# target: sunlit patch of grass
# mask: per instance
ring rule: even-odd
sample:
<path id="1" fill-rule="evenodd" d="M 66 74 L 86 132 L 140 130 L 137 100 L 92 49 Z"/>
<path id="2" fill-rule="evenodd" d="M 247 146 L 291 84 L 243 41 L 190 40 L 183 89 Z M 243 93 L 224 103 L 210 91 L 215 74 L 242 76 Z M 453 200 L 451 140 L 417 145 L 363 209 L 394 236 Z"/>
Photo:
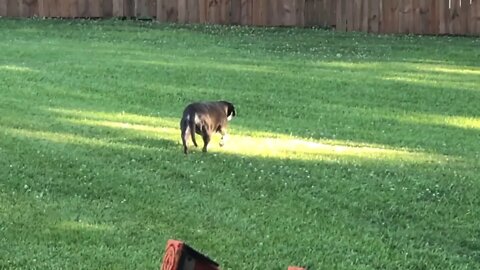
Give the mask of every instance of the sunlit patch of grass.
<path id="1" fill-rule="evenodd" d="M 222 152 L 233 153 L 241 155 L 279 158 L 286 159 L 315 160 L 329 160 L 346 158 L 367 159 L 387 161 L 431 162 L 443 163 L 446 159 L 440 156 L 404 150 L 391 149 L 368 146 L 352 146 L 338 141 L 325 143 L 320 141 L 308 141 L 303 139 L 295 138 L 286 139 L 284 138 L 259 138 L 233 135 L 231 139 L 230 143 L 225 146 Z"/>
<path id="2" fill-rule="evenodd" d="M 6 135 L 28 139 L 35 140 L 39 140 L 61 144 L 69 144 L 81 146 L 90 146 L 115 149 L 126 150 L 130 149 L 133 150 L 146 150 L 146 147 L 138 145 L 111 141 L 107 139 L 90 138 L 79 135 L 72 134 L 68 133 L 52 132 L 46 131 L 39 131 L 23 129 L 5 128 L 4 126 L 3 130 Z"/>
<path id="3" fill-rule="evenodd" d="M 110 225 L 102 224 L 94 224 L 83 221 L 64 221 L 60 223 L 55 225 L 55 229 L 56 228 L 64 230 L 71 230 L 76 231 L 74 230 L 99 231 L 111 231 L 115 229 Z"/>
<path id="4" fill-rule="evenodd" d="M 418 68 L 422 70 L 427 72 L 432 71 L 439 72 L 449 74 L 457 74 L 476 75 L 480 75 L 480 68 L 474 69 L 471 67 L 449 67 L 434 65 L 431 65 L 427 66 L 422 66 Z"/>
<path id="5" fill-rule="evenodd" d="M 422 114 L 412 114 L 398 118 L 402 121 L 413 123 L 433 125 L 438 125 L 456 127 L 464 129 L 472 129 L 476 130 L 480 129 L 480 118 L 476 117 L 449 116 L 442 115 Z"/>
<path id="6" fill-rule="evenodd" d="M 34 72 L 36 71 L 28 67 L 13 65 L 0 65 L 0 71 L 5 70 L 3 71 L 8 71 L 25 72 Z"/>
<path id="7" fill-rule="evenodd" d="M 389 149 L 384 146 L 379 145 L 355 144 L 355 142 L 343 142 L 336 140 L 319 141 L 296 138 L 286 135 L 263 132 L 254 136 L 232 134 L 229 138 L 227 145 L 220 149 L 218 145 L 219 139 L 219 134 L 214 135 L 213 139 L 209 147 L 210 150 L 237 155 L 289 159 L 308 160 L 330 160 L 334 158 L 348 157 L 352 158 L 380 160 L 420 162 L 442 162 L 446 160 L 444 156 L 422 153 L 409 150 Z M 176 122 L 168 119 L 162 119 L 157 117 L 156 126 L 142 125 L 126 122 L 119 122 L 103 120 L 94 120 L 99 118 L 110 119 L 116 119 L 123 118 L 124 114 L 118 115 L 114 114 L 87 112 L 83 114 L 77 110 L 75 115 L 84 119 L 67 119 L 64 121 L 74 124 L 91 126 L 96 127 L 105 127 L 123 130 L 137 131 L 149 137 L 173 141 L 180 144 L 180 132 L 178 128 L 172 128 Z M 139 116 L 132 114 L 126 114 L 128 119 L 135 121 L 144 121 L 149 118 Z M 197 141 L 202 145 L 201 137 L 197 135 Z M 86 119 L 91 115 L 95 119 Z"/>
<path id="8" fill-rule="evenodd" d="M 53 112 L 57 114 L 62 118 L 69 117 L 73 119 L 104 120 L 114 122 L 120 122 L 127 123 L 133 125 L 155 126 L 172 127 L 179 127 L 179 119 L 168 117 L 147 116 L 125 112 L 112 113 L 108 112 L 97 111 L 81 110 L 61 108 L 45 108 L 44 110 Z"/>

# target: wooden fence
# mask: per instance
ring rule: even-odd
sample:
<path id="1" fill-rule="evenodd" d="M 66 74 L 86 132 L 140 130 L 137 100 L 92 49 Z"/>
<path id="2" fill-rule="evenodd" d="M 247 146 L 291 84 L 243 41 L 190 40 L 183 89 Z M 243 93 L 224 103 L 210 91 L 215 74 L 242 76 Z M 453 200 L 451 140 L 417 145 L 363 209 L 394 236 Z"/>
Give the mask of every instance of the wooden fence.
<path id="1" fill-rule="evenodd" d="M 301 27 L 310 26 L 333 27 L 340 31 L 360 31 L 378 33 L 450 34 L 465 35 L 480 35 L 480 0 L 0 0 L 0 16 L 13 17 L 49 17 L 80 18 L 84 17 L 95 18 L 125 17 L 148 18 L 154 18 L 161 22 L 231 24 L 266 26 L 297 26 Z"/>

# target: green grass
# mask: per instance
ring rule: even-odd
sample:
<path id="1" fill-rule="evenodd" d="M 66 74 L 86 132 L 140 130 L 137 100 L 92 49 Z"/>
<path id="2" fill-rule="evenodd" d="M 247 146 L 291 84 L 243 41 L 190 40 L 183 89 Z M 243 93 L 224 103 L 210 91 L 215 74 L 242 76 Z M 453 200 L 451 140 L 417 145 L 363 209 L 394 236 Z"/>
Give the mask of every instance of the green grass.
<path id="1" fill-rule="evenodd" d="M 286 269 L 288 265 L 305 265 L 315 269 L 480 269 L 480 38 L 380 36 L 309 29 L 157 25 L 145 22 L 108 21 L 0 20 L 0 269 L 158 269 L 167 239 L 182 239 L 220 263 L 223 269 Z M 207 155 L 197 150 L 187 157 L 182 154 L 178 124 L 183 107 L 190 101 L 226 99 L 236 103 L 239 116 L 230 124 L 232 137 L 224 149 L 217 147 L 218 137 Z"/>

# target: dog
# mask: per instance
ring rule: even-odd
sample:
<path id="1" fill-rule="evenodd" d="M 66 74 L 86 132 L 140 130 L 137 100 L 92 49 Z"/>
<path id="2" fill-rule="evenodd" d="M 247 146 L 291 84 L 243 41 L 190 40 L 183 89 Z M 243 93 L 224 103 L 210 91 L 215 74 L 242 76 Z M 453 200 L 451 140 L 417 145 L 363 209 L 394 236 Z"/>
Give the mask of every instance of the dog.
<path id="1" fill-rule="evenodd" d="M 227 101 L 209 101 L 207 102 L 197 102 L 187 105 L 183 112 L 182 118 L 180 122 L 181 136 L 185 155 L 188 153 L 187 141 L 189 136 L 190 136 L 195 147 L 198 147 L 197 143 L 195 139 L 195 134 L 198 134 L 202 136 L 204 144 L 202 151 L 207 153 L 207 148 L 213 134 L 219 132 L 222 136 L 220 146 L 224 146 L 227 135 L 227 129 L 228 121 L 232 120 L 236 115 L 235 105 Z"/>

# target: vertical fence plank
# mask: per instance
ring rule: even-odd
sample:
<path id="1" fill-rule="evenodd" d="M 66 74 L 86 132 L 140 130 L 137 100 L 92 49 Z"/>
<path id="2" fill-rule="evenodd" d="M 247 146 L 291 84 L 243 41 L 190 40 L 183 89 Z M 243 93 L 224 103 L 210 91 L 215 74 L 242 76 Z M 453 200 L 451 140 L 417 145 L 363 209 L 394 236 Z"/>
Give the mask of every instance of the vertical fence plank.
<path id="1" fill-rule="evenodd" d="M 337 4 L 336 23 L 336 30 L 339 31 L 346 31 L 345 11 L 345 1 L 347 0 L 337 0 Z"/>
<path id="2" fill-rule="evenodd" d="M 361 31 L 362 17 L 362 5 L 361 0 L 353 0 L 352 3 L 352 9 L 353 7 L 352 13 L 353 17 L 352 20 L 353 24 L 352 27 L 353 31 Z"/>
<path id="3" fill-rule="evenodd" d="M 135 4 L 134 0 L 124 0 L 124 16 L 128 18 L 136 16 L 135 15 Z"/>
<path id="4" fill-rule="evenodd" d="M 199 1 L 197 0 L 188 0 L 187 3 L 186 7 L 187 9 L 186 13 L 187 15 L 187 20 L 191 23 L 198 23 L 200 22 L 199 17 Z"/>
<path id="5" fill-rule="evenodd" d="M 69 14 L 72 18 L 79 18 L 80 16 L 78 2 L 77 0 L 68 0 L 68 4 Z"/>
<path id="6" fill-rule="evenodd" d="M 38 16 L 38 0 L 20 0 L 20 15 L 23 17 L 29 17 Z"/>
<path id="7" fill-rule="evenodd" d="M 235 25 L 239 25 L 241 22 L 241 1 L 239 0 L 232 0 L 231 3 L 231 24 Z"/>
<path id="8" fill-rule="evenodd" d="M 437 15 L 439 19 L 439 34 L 444 34 L 448 33 L 449 21 L 449 0 L 438 0 L 437 11 Z"/>
<path id="9" fill-rule="evenodd" d="M 78 11 L 79 17 L 86 17 L 88 13 L 88 0 L 78 0 L 77 7 L 78 5 Z M 46 1 L 48 0 L 43 0 Z"/>
<path id="10" fill-rule="evenodd" d="M 361 20 L 360 31 L 364 32 L 368 32 L 369 30 L 370 12 L 369 14 L 370 9 L 369 4 L 371 4 L 369 0 L 364 0 L 362 1 L 361 2 L 361 8 L 362 12 L 361 13 L 362 15 Z"/>
<path id="11" fill-rule="evenodd" d="M 414 12 L 415 20 L 415 33 L 420 34 L 429 34 L 430 32 L 430 25 L 435 23 L 435 13 L 430 9 L 431 7 L 430 0 L 414 0 L 414 6 L 415 14 Z"/>
<path id="12" fill-rule="evenodd" d="M 252 11 L 251 9 L 252 15 L 252 24 L 257 26 L 261 25 L 262 17 L 263 10 L 262 9 L 263 6 L 262 1 L 253 0 Z"/>
<path id="13" fill-rule="evenodd" d="M 115 17 L 124 17 L 124 7 L 123 0 L 112 0 L 112 15 Z M 158 0 L 160 1 L 162 0 Z"/>
<path id="14" fill-rule="evenodd" d="M 460 0 L 452 0 L 451 7 L 449 10 L 449 19 L 448 34 L 455 34 L 460 24 Z"/>
<path id="15" fill-rule="evenodd" d="M 378 33 L 379 31 L 380 15 L 379 11 L 380 9 L 380 0 L 368 0 L 365 2 L 369 2 L 368 9 L 368 27 L 367 32 Z"/>
<path id="16" fill-rule="evenodd" d="M 40 17 L 46 17 L 45 14 L 46 14 L 45 9 L 45 3 L 44 5 L 45 0 L 38 0 L 39 18 Z"/>
<path id="17" fill-rule="evenodd" d="M 474 26 L 473 28 L 474 30 L 473 34 L 478 35 L 480 35 L 480 0 L 473 0 L 472 7 L 472 16 L 471 18 L 473 22 Z"/>
<path id="18" fill-rule="evenodd" d="M 59 4 L 58 5 L 58 0 L 50 0 L 48 1 L 49 17 L 59 17 L 59 13 L 60 13 L 58 8 Z M 87 16 L 88 14 L 84 15 Z"/>
<path id="19" fill-rule="evenodd" d="M 326 0 L 326 9 L 331 11 L 327 14 L 329 14 L 328 25 L 333 27 L 336 26 L 337 18 L 336 13 L 337 15 L 337 4 L 338 0 Z"/>
<path id="20" fill-rule="evenodd" d="M 401 0 L 384 0 L 383 3 L 383 23 L 384 23 L 382 31 L 384 33 L 398 33 L 399 25 L 399 5 Z"/>
<path id="21" fill-rule="evenodd" d="M 220 16 L 220 23 L 223 24 L 230 24 L 231 22 L 231 0 L 219 0 Z"/>
<path id="22" fill-rule="evenodd" d="M 7 16 L 12 17 L 19 17 L 20 15 L 19 5 L 19 1 L 15 0 L 7 0 Z"/>
<path id="23" fill-rule="evenodd" d="M 295 6 L 295 18 L 296 16 L 295 26 L 300 27 L 304 27 L 305 25 L 304 9 L 305 7 L 305 0 L 297 0 L 294 2 Z"/>
<path id="24" fill-rule="evenodd" d="M 412 10 L 412 0 L 399 0 L 397 9 L 398 19 L 398 26 L 397 31 L 393 31 L 393 32 L 406 34 L 411 32 L 410 25 L 411 27 L 413 17 Z"/>
<path id="25" fill-rule="evenodd" d="M 208 0 L 200 0 L 198 1 L 199 11 L 199 22 L 202 23 L 207 23 L 207 17 L 208 19 L 207 12 Z"/>
<path id="26" fill-rule="evenodd" d="M 186 23 L 187 21 L 187 1 L 185 0 L 177 0 L 178 10 L 178 22 L 181 23 Z"/>
<path id="27" fill-rule="evenodd" d="M 279 13 L 278 12 L 278 4 L 279 4 L 277 0 L 269 0 L 267 14 L 267 24 L 273 26 L 277 26 L 281 25 L 281 17 Z"/>
<path id="28" fill-rule="evenodd" d="M 6 17 L 8 15 L 7 12 L 7 1 L 5 0 L 0 0 L 0 17 Z"/>
<path id="29" fill-rule="evenodd" d="M 62 1 L 58 1 L 57 4 L 58 12 L 58 16 L 62 18 L 68 18 L 72 17 L 72 15 L 70 11 L 70 1 L 68 0 L 64 0 Z"/>
<path id="30" fill-rule="evenodd" d="M 207 3 L 207 14 L 206 19 L 207 17 L 207 23 L 213 24 L 217 23 L 219 15 L 218 5 L 218 0 L 208 0 Z"/>
<path id="31" fill-rule="evenodd" d="M 354 4 L 353 0 L 347 0 L 345 2 L 346 26 L 346 30 L 349 31 L 354 31 Z"/>
<path id="32" fill-rule="evenodd" d="M 471 6 L 470 4 L 469 6 L 468 13 L 468 17 L 467 34 L 470 35 L 471 35 L 475 33 L 475 18 L 474 14 L 475 10 L 475 1 L 472 0 Z"/>
<path id="33" fill-rule="evenodd" d="M 312 26 L 317 25 L 315 21 L 315 13 L 313 12 L 315 9 L 315 0 L 305 0 L 304 11 L 305 25 L 309 27 Z M 272 8 L 276 14 L 276 7 L 277 6 L 273 7 Z"/>
<path id="34" fill-rule="evenodd" d="M 152 18 L 155 18 L 156 16 L 156 9 L 157 1 L 155 0 L 148 0 L 148 16 Z M 109 2 L 112 0 L 103 0 Z"/>
<path id="35" fill-rule="evenodd" d="M 469 23 L 470 0 L 460 0 L 460 5 L 459 16 L 460 22 L 459 20 L 459 25 L 457 29 L 457 34 L 464 35 L 468 33 Z"/>
<path id="36" fill-rule="evenodd" d="M 253 11 L 252 13 L 253 5 L 253 0 L 241 0 L 241 24 L 244 25 L 252 25 L 253 23 Z"/>
<path id="37" fill-rule="evenodd" d="M 330 16 L 332 16 L 330 9 L 330 5 L 331 0 L 316 0 L 314 4 L 314 9 L 312 10 L 313 14 L 314 20 L 315 25 L 322 27 L 326 27 L 330 26 Z"/>
<path id="38" fill-rule="evenodd" d="M 151 17 L 150 10 L 150 1 L 148 0 L 135 0 L 135 16 L 138 18 L 146 18 Z"/>
<path id="39" fill-rule="evenodd" d="M 424 18 L 423 20 L 427 20 L 428 26 L 427 30 L 426 28 L 426 33 L 429 34 L 438 34 L 439 32 L 439 24 L 440 26 L 439 14 L 437 5 L 438 1 L 436 0 L 422 0 L 426 2 L 426 3 L 421 5 L 423 9 L 423 5 L 427 5 L 429 10 L 428 13 L 424 14 L 423 17 L 427 17 L 427 19 Z"/>

